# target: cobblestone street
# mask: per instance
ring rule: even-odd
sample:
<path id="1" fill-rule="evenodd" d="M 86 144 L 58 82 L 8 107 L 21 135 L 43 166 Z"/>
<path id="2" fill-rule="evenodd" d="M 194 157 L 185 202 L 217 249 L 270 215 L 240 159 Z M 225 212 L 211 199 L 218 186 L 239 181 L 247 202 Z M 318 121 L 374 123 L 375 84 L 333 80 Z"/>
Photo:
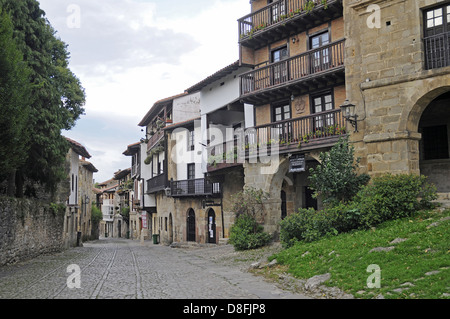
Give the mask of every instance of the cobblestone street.
<path id="1" fill-rule="evenodd" d="M 42 256 L 20 264 L 0 268 L 0 298 L 79 299 L 181 299 L 241 299 L 280 299 L 305 298 L 305 296 L 281 290 L 273 284 L 242 270 L 242 267 L 221 262 L 217 259 L 204 257 L 213 253 L 218 254 L 225 249 L 228 253 L 232 247 L 220 247 L 192 249 L 179 249 L 128 240 L 109 239 L 86 243 L 84 247 L 74 248 L 57 254 Z M 81 271 L 80 288 L 68 288 L 67 282 L 72 273 L 67 272 L 67 266 L 77 264 Z"/>

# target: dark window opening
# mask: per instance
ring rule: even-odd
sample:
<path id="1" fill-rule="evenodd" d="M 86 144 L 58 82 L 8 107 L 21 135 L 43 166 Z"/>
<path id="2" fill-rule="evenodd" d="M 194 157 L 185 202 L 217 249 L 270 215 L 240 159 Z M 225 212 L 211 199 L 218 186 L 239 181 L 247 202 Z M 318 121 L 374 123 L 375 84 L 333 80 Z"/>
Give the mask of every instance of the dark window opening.
<path id="1" fill-rule="evenodd" d="M 189 151 L 193 151 L 195 148 L 195 132 L 194 130 L 190 130 L 188 133 L 188 146 L 187 150 Z"/>
<path id="2" fill-rule="evenodd" d="M 426 127 L 422 128 L 422 135 L 424 151 L 424 160 L 441 159 L 445 159 L 449 158 L 448 140 L 447 127 L 446 125 L 439 125 L 441 126 Z"/>

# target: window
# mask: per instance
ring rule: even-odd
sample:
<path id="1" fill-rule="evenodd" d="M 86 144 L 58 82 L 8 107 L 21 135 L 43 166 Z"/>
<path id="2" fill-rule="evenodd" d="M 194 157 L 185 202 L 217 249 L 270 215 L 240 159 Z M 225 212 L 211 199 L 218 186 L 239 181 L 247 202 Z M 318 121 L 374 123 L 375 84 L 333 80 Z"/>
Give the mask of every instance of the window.
<path id="1" fill-rule="evenodd" d="M 286 101 L 286 102 L 273 105 L 272 108 L 272 121 L 277 122 L 287 120 L 291 118 L 291 108 L 290 103 Z M 274 126 L 276 136 L 274 138 L 287 141 L 289 139 L 291 130 L 291 123 L 287 122 L 284 122 Z"/>
<path id="2" fill-rule="evenodd" d="M 282 83 L 287 81 L 287 63 L 285 62 L 283 63 L 279 63 L 273 66 L 272 71 L 272 80 L 273 84 L 277 84 Z M 272 63 L 276 63 L 287 59 L 288 57 L 288 53 L 287 46 L 286 46 L 279 48 L 271 52 L 271 61 Z"/>
<path id="3" fill-rule="evenodd" d="M 450 5 L 445 5 L 447 6 L 442 6 L 437 8 L 426 11 L 424 16 L 426 21 L 425 25 L 426 29 L 425 32 L 425 36 L 430 36 L 449 31 L 448 27 L 450 23 Z"/>
<path id="4" fill-rule="evenodd" d="M 312 57 L 313 61 L 312 60 L 313 69 L 315 72 L 323 70 L 328 68 L 330 63 L 330 55 L 329 48 L 327 48 L 322 50 L 318 50 L 314 53 Z M 329 44 L 330 43 L 330 39 L 328 31 L 317 35 L 310 37 L 310 46 L 311 50 L 313 50 Z"/>
<path id="5" fill-rule="evenodd" d="M 192 163 L 187 165 L 187 179 L 192 180 L 190 179 L 195 179 L 195 163 Z"/>
<path id="6" fill-rule="evenodd" d="M 285 47 L 279 48 L 277 49 L 272 51 L 271 58 L 272 63 L 278 62 L 287 58 L 288 57 L 288 53 L 287 46 L 283 46 Z"/>
<path id="7" fill-rule="evenodd" d="M 162 174 L 164 174 L 164 160 L 162 160 L 159 164 L 159 172 L 160 176 Z"/>
<path id="8" fill-rule="evenodd" d="M 188 142 L 187 149 L 189 151 L 193 151 L 195 148 L 195 131 L 193 130 L 189 130 L 188 133 L 187 144 Z"/>
<path id="9" fill-rule="evenodd" d="M 291 118 L 291 108 L 289 103 L 287 102 L 280 105 L 274 105 L 273 108 L 273 121 L 276 122 L 285 120 Z"/>
<path id="10" fill-rule="evenodd" d="M 312 113 L 320 113 L 333 110 L 334 106 L 333 96 L 331 92 L 327 92 L 312 97 Z M 324 125 L 329 126 L 334 125 L 335 121 L 334 119 L 335 113 L 331 114 L 323 114 L 318 116 L 314 118 L 314 123 L 315 129 L 324 127 Z"/>
<path id="11" fill-rule="evenodd" d="M 160 175 L 162 171 L 162 167 L 161 162 L 157 161 L 157 167 L 156 172 L 157 170 L 157 175 Z"/>
<path id="12" fill-rule="evenodd" d="M 195 181 L 195 163 L 192 163 L 187 165 L 187 177 L 188 181 L 187 186 L 188 186 L 187 193 L 191 194 L 195 194 L 195 188 L 196 190 Z"/>
<path id="13" fill-rule="evenodd" d="M 440 159 L 444 159 L 449 158 L 448 142 L 447 125 L 439 125 L 441 126 L 424 127 L 422 132 L 423 136 L 424 154 L 424 160 Z"/>
<path id="14" fill-rule="evenodd" d="M 450 5 L 446 5 L 437 7 L 424 12 L 424 36 L 425 58 L 426 58 L 425 65 L 426 69 L 430 69 L 444 67 L 450 65 Z"/>
<path id="15" fill-rule="evenodd" d="M 271 7 L 272 15 L 272 22 L 275 23 L 280 19 L 280 16 L 285 14 L 285 2 L 283 1 L 278 2 L 280 3 L 275 4 Z M 269 0 L 268 3 L 269 4 L 273 3 L 273 0 Z"/>

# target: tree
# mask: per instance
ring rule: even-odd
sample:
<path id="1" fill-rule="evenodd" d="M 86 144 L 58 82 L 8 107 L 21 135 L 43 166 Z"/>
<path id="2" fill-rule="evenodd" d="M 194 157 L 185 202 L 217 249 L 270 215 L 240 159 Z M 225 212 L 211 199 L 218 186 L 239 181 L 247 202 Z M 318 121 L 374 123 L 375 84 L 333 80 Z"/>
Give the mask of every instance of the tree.
<path id="1" fill-rule="evenodd" d="M 347 138 L 341 138 L 336 145 L 333 146 L 329 152 L 322 152 L 320 155 L 320 163 L 315 169 L 311 167 L 309 179 L 311 183 L 310 187 L 315 191 L 315 197 L 321 195 L 325 203 L 336 201 L 346 202 L 352 199 L 361 188 L 363 186 L 367 184 L 370 179 L 369 175 L 365 174 L 358 175 L 357 170 L 360 162 L 360 158 L 354 159 L 354 147 L 350 146 Z"/>
<path id="2" fill-rule="evenodd" d="M 269 199 L 269 194 L 260 189 L 259 190 L 252 187 L 246 187 L 243 191 L 236 193 L 231 196 L 232 202 L 232 209 L 235 213 L 237 218 L 242 215 L 246 215 L 258 221 L 264 221 L 264 203 Z"/>
<path id="3" fill-rule="evenodd" d="M 27 146 L 28 152 L 23 165 L 19 168 L 16 180 L 17 193 L 20 197 L 23 187 L 23 180 L 27 179 L 42 184 L 50 191 L 54 191 L 59 181 L 65 177 L 64 162 L 69 146 L 67 142 L 60 132 L 64 129 L 69 130 L 74 126 L 76 121 L 84 113 L 85 93 L 79 80 L 70 70 L 68 66 L 69 56 L 67 45 L 55 36 L 55 31 L 45 17 L 45 12 L 40 9 L 39 4 L 36 0 L 0 0 L 0 4 L 11 16 L 14 28 L 14 36 L 26 62 L 31 70 L 30 75 L 30 82 L 32 86 L 31 97 L 28 102 L 30 106 L 30 115 L 27 122 L 28 134 L 31 138 Z"/>
<path id="4" fill-rule="evenodd" d="M 1 130 L 0 139 L 0 167 L 2 168 L 0 174 L 0 180 L 9 179 L 14 187 L 15 174 L 17 168 L 24 164 L 28 149 L 28 145 L 27 122 L 30 111 L 29 102 L 31 89 L 31 85 L 29 80 L 30 70 L 24 61 L 23 56 L 17 46 L 16 42 L 13 37 L 13 27 L 12 22 L 8 14 L 0 7 L 0 126 Z M 8 186 L 8 195 L 14 196 L 14 188 Z"/>

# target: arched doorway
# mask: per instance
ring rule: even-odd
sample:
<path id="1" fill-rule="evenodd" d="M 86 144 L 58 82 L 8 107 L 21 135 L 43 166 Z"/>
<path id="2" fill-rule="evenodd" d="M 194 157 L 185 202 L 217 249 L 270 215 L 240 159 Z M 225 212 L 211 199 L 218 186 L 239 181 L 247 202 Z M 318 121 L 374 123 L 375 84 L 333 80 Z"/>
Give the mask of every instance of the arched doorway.
<path id="1" fill-rule="evenodd" d="M 281 190 L 281 219 L 285 219 L 283 218 L 287 217 L 287 199 L 286 192 L 283 190 Z"/>
<path id="2" fill-rule="evenodd" d="M 207 222 L 207 230 L 208 238 L 207 242 L 210 243 L 216 244 L 216 216 L 215 212 L 211 207 L 208 211 Z"/>
<path id="3" fill-rule="evenodd" d="M 187 217 L 187 241 L 196 241 L 196 230 L 195 213 L 193 209 L 191 208 L 188 210 Z"/>
<path id="4" fill-rule="evenodd" d="M 418 126 L 418 130 L 422 137 L 419 143 L 419 158 L 420 174 L 428 176 L 429 182 L 436 185 L 438 193 L 450 193 L 450 90 L 433 99 L 422 112 Z"/>

